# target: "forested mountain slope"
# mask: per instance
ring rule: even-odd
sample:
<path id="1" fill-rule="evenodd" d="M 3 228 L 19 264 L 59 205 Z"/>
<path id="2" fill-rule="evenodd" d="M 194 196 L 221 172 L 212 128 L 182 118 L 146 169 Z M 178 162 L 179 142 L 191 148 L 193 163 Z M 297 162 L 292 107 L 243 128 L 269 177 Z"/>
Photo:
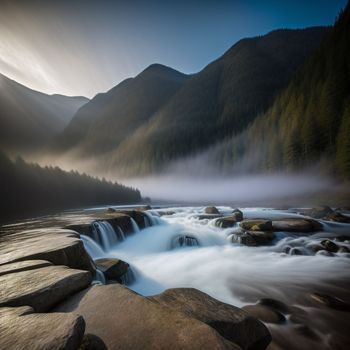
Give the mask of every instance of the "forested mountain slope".
<path id="1" fill-rule="evenodd" d="M 297 75 L 275 101 L 270 109 L 253 123 L 251 127 L 240 135 L 225 142 L 217 149 L 213 158 L 220 161 L 222 167 L 229 167 L 233 164 L 237 165 L 242 162 L 252 170 L 264 170 L 299 169 L 322 160 L 330 166 L 336 173 L 344 178 L 350 178 L 350 28 L 350 10 L 349 5 L 340 15 L 333 28 L 323 41 L 321 46 L 306 62 Z"/>

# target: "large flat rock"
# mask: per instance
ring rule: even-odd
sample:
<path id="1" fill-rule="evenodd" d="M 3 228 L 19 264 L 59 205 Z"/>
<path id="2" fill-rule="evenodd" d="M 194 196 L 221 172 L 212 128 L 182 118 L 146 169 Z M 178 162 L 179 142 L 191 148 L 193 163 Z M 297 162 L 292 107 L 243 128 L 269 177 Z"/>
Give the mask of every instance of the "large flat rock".
<path id="1" fill-rule="evenodd" d="M 0 265 L 0 276 L 11 273 L 25 271 L 34 269 L 38 268 L 53 265 L 49 262 L 44 260 L 29 260 L 27 261 L 22 261 Z"/>
<path id="2" fill-rule="evenodd" d="M 265 326 L 255 318 L 251 317 L 241 309 L 221 302 L 196 289 L 190 288 L 177 288 L 167 290 L 161 294 L 148 298 L 151 300 L 174 310 L 185 314 L 207 324 L 218 331 L 225 338 L 237 344 L 243 349 L 265 349 L 271 340 L 271 335 Z"/>
<path id="3" fill-rule="evenodd" d="M 63 266 L 48 266 L 31 270 L 12 273 L 0 276 L 0 306 L 29 306 L 33 307 L 35 311 L 40 312 L 48 310 L 56 304 L 64 299 L 68 296 L 85 288 L 90 285 L 92 277 L 90 272 L 81 270 L 76 270 Z"/>
<path id="4" fill-rule="evenodd" d="M 150 300 L 120 285 L 108 285 L 94 286 L 74 296 L 56 307 L 55 312 L 75 312 L 83 316 L 86 323 L 86 332 L 95 334 L 103 340 L 109 349 L 121 349 L 125 350 L 144 349 L 205 349 L 211 350 L 220 349 L 241 349 L 239 346 L 220 335 L 214 328 L 184 313 L 162 305 L 158 302 Z"/>
<path id="5" fill-rule="evenodd" d="M 93 272 L 94 268 L 92 264 L 89 256 L 84 248 L 83 243 L 76 232 L 70 230 L 54 228 L 52 229 L 47 228 L 43 229 L 31 230 L 8 234 L 4 234 L 0 236 L 0 265 L 25 260 L 45 260 L 57 265 L 65 265 L 77 269 L 87 270 Z"/>
<path id="6" fill-rule="evenodd" d="M 81 343 L 84 333 L 85 323 L 82 317 L 71 313 L 46 313 L 34 314 L 32 308 L 25 306 L 18 308 L 0 308 L 0 349 L 13 350 L 27 349 L 32 350 L 76 350 Z"/>

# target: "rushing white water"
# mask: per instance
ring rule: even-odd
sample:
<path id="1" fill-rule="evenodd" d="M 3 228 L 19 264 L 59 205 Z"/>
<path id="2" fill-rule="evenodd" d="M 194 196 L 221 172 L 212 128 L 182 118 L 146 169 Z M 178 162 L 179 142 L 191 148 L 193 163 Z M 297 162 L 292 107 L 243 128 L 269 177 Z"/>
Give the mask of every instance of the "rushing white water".
<path id="1" fill-rule="evenodd" d="M 132 223 L 133 232 L 135 233 L 139 232 L 139 228 L 137 224 L 134 219 L 130 217 L 131 225 Z"/>
<path id="2" fill-rule="evenodd" d="M 300 235 L 280 232 L 270 246 L 254 247 L 243 246 L 231 243 L 231 235 L 237 228 L 222 229 L 214 225 L 215 219 L 207 219 L 199 220 L 198 215 L 204 213 L 204 207 L 189 207 L 187 208 L 167 208 L 174 215 L 166 215 L 161 218 L 155 216 L 157 211 L 149 211 L 150 216 L 156 218 L 157 225 L 148 227 L 120 242 L 116 245 L 111 245 L 106 252 L 97 249 L 86 237 L 82 237 L 89 253 L 93 258 L 100 257 L 101 253 L 105 256 L 122 259 L 131 265 L 135 275 L 135 282 L 129 287 L 142 294 L 147 295 L 155 294 L 172 287 L 195 287 L 223 301 L 237 305 L 243 305 L 248 300 L 255 300 L 260 297 L 272 297 L 284 300 L 289 296 L 293 297 L 310 292 L 310 288 L 316 289 L 331 286 L 334 280 L 350 280 L 350 260 L 345 253 L 336 253 L 334 258 L 314 253 L 310 246 L 317 244 L 325 237 L 330 237 L 338 232 L 345 234 L 346 230 L 350 240 L 350 225 L 324 223 L 324 228 L 327 232 Z M 300 215 L 285 211 L 254 208 L 256 209 L 242 209 L 245 218 L 272 218 L 301 217 Z M 174 244 L 181 236 L 195 239 L 198 245 Z M 284 253 L 298 248 L 304 255 L 291 255 Z M 225 214 L 232 212 L 232 207 L 218 207 L 221 212 Z M 349 247 L 349 241 L 336 243 Z"/>

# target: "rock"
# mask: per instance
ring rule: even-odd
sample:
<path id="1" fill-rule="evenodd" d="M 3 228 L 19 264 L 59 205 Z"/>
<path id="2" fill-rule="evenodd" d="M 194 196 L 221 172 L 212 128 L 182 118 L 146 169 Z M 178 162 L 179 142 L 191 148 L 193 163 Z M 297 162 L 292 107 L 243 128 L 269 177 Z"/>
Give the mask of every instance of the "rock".
<path id="1" fill-rule="evenodd" d="M 64 299 L 68 296 L 89 286 L 92 280 L 90 271 L 74 270 L 64 266 L 48 266 L 26 271 L 17 272 L 0 276 L 0 306 L 10 306 L 14 307 L 27 305 L 33 307 L 35 311 L 40 312 L 47 311 L 56 304 Z"/>
<path id="2" fill-rule="evenodd" d="M 244 230 L 255 231 L 271 231 L 272 229 L 272 222 L 269 220 L 262 220 L 258 219 L 256 220 L 243 220 L 240 224 L 240 225 Z"/>
<path id="3" fill-rule="evenodd" d="M 253 305 L 247 305 L 242 308 L 248 314 L 253 317 L 255 317 L 266 323 L 271 323 L 280 324 L 285 322 L 286 320 L 283 314 L 276 310 L 260 304 L 257 304 Z"/>
<path id="4" fill-rule="evenodd" d="M 333 242 L 329 240 L 324 240 L 320 242 L 322 243 L 321 244 L 324 248 L 326 250 L 329 252 L 335 253 L 337 252 L 339 248 L 338 245 Z"/>
<path id="5" fill-rule="evenodd" d="M 206 207 L 204 211 L 205 211 L 206 214 L 220 214 L 219 210 L 215 207 L 214 206 L 210 207 Z"/>
<path id="6" fill-rule="evenodd" d="M 95 335 L 91 334 L 87 334 L 85 335 L 84 335 L 83 339 L 80 345 L 78 350 L 108 350 L 107 347 L 101 338 L 100 338 Z"/>
<path id="7" fill-rule="evenodd" d="M 238 221 L 242 221 L 243 219 L 243 212 L 240 210 L 236 208 L 235 208 L 232 213 L 232 216 L 234 216 L 237 222 Z"/>
<path id="8" fill-rule="evenodd" d="M 341 235 L 343 236 L 338 236 L 336 237 L 336 241 L 342 242 L 349 241 L 350 241 L 350 234 L 349 236 L 345 235 Z"/>
<path id="9" fill-rule="evenodd" d="M 170 216 L 175 214 L 175 211 L 157 211 L 158 215 L 161 216 Z"/>
<path id="10" fill-rule="evenodd" d="M 340 246 L 338 250 L 338 253 L 349 253 L 350 251 L 350 249 L 345 246 Z"/>
<path id="11" fill-rule="evenodd" d="M 243 231 L 245 232 L 240 232 L 234 233 L 232 237 L 232 241 L 233 243 L 237 243 L 249 246 L 255 246 L 269 244 L 275 237 L 274 233 L 273 232 L 251 231 Z"/>
<path id="12" fill-rule="evenodd" d="M 13 349 L 29 349 L 44 350 L 48 349 L 53 350 L 77 350 L 83 338 L 85 323 L 81 316 L 69 313 L 33 313 L 33 309 L 27 306 L 16 308 L 0 308 L 0 349 L 8 350 Z"/>
<path id="13" fill-rule="evenodd" d="M 196 289 L 190 288 L 178 288 L 174 289 L 169 289 L 158 295 L 149 298 L 149 299 L 178 312 L 180 312 L 207 324 L 217 330 L 220 335 L 237 344 L 243 349 L 264 349 L 269 343 L 271 339 L 266 327 L 255 319 L 250 317 L 239 308 L 223 303 Z"/>
<path id="14" fill-rule="evenodd" d="M 52 265 L 50 262 L 42 260 L 30 260 L 26 261 L 20 261 L 18 262 L 1 265 L 0 266 L 0 276 L 11 273 L 30 270 L 38 268 Z"/>
<path id="15" fill-rule="evenodd" d="M 330 207 L 326 206 L 318 206 L 318 207 L 311 208 L 313 209 L 303 211 L 303 214 L 310 216 L 314 218 L 319 219 L 324 218 L 324 217 L 333 213 L 333 211 Z"/>
<path id="16" fill-rule="evenodd" d="M 227 228 L 232 227 L 238 222 L 237 218 L 233 215 L 229 216 L 223 217 L 217 219 L 215 222 L 215 226 L 223 228 Z"/>
<path id="17" fill-rule="evenodd" d="M 123 279 L 121 278 L 126 274 L 127 274 L 129 268 L 129 264 L 121 260 L 113 258 L 102 258 L 104 259 L 99 259 L 95 260 L 95 263 L 98 269 L 103 272 L 107 280 L 113 280 L 119 282 L 117 283 L 122 283 Z"/>
<path id="18" fill-rule="evenodd" d="M 288 309 L 290 309 L 290 313 L 289 320 L 290 321 L 294 323 L 298 323 L 300 324 L 305 323 L 309 323 L 310 322 L 309 318 L 309 314 L 303 309 L 299 307 L 293 306 L 292 306 Z"/>
<path id="19" fill-rule="evenodd" d="M 232 243 L 236 243 L 241 244 L 248 246 L 257 246 L 257 242 L 255 240 L 252 236 L 245 232 L 237 232 L 239 233 L 234 233 L 232 236 Z"/>
<path id="20" fill-rule="evenodd" d="M 26 260 L 45 260 L 50 262 L 55 265 L 65 265 L 72 268 L 86 270 L 94 272 L 94 268 L 92 262 L 83 245 L 83 242 L 77 237 L 75 232 L 67 229 L 38 229 L 19 232 L 15 234 L 2 235 L 0 239 L 0 265 Z"/>
<path id="21" fill-rule="evenodd" d="M 268 244 L 275 238 L 275 234 L 274 233 L 269 231 L 265 232 L 261 231 L 246 231 L 246 233 L 250 235 L 255 241 L 257 245 L 263 245 Z"/>
<path id="22" fill-rule="evenodd" d="M 334 254 L 328 251 L 324 250 L 320 250 L 316 252 L 316 255 L 319 255 L 331 257 L 335 255 Z"/>
<path id="23" fill-rule="evenodd" d="M 284 314 L 285 314 L 289 313 L 290 309 L 286 304 L 278 300 L 270 298 L 263 298 L 258 301 L 258 304 L 271 308 L 272 308 Z"/>
<path id="24" fill-rule="evenodd" d="M 297 232 L 313 232 L 318 231 L 322 229 L 322 224 L 321 224 L 317 221 L 312 219 L 298 218 L 288 218 L 284 219 L 272 220 L 272 230 L 274 231 Z"/>
<path id="25" fill-rule="evenodd" d="M 350 223 L 350 217 L 337 212 L 334 212 L 329 214 L 322 218 L 325 219 L 323 220 L 336 222 L 343 223 Z"/>
<path id="26" fill-rule="evenodd" d="M 199 246 L 199 242 L 198 242 L 197 238 L 190 236 L 185 235 L 181 235 L 174 238 L 171 244 L 171 247 L 172 249 L 182 247 L 195 246 Z"/>
<path id="27" fill-rule="evenodd" d="M 318 340 L 319 338 L 319 337 L 309 326 L 301 324 L 293 326 L 293 329 L 298 333 L 303 336 L 311 339 Z"/>
<path id="28" fill-rule="evenodd" d="M 349 304 L 342 300 L 338 298 L 330 296 L 329 295 L 315 292 L 310 294 L 310 297 L 317 302 L 321 304 L 337 310 L 350 312 L 350 304 Z"/>
<path id="29" fill-rule="evenodd" d="M 117 211 L 115 209 L 110 207 L 110 208 L 107 209 L 107 212 L 110 213 L 114 213 Z"/>
<path id="30" fill-rule="evenodd" d="M 303 251 L 301 249 L 297 247 L 293 247 L 290 251 L 289 254 L 292 255 L 304 255 Z"/>
<path id="31" fill-rule="evenodd" d="M 146 227 L 145 223 L 145 219 L 148 223 L 149 218 L 148 217 L 144 212 L 143 210 L 117 210 L 117 213 L 126 215 L 132 218 L 137 224 L 140 229 L 144 229 Z M 118 225 L 122 228 L 124 232 L 129 232 L 124 230 L 121 223 L 122 222 L 117 222 Z M 116 217 L 112 219 L 116 221 L 121 220 L 121 218 L 116 218 Z"/>
<path id="32" fill-rule="evenodd" d="M 86 324 L 86 332 L 95 334 L 103 340 L 108 349 L 172 349 L 176 350 L 185 349 L 241 349 L 239 346 L 220 335 L 214 328 L 196 319 L 153 300 L 144 297 L 118 284 L 94 286 L 74 296 L 57 307 L 55 311 L 76 312 L 84 317 Z M 254 349 L 264 349 L 270 341 L 270 335 L 266 328 L 256 320 L 248 318 L 247 323 L 251 322 L 257 326 L 249 340 L 249 330 L 246 337 L 243 331 L 239 336 L 247 338 L 247 341 L 257 345 Z M 258 340 L 261 339 L 261 346 Z"/>

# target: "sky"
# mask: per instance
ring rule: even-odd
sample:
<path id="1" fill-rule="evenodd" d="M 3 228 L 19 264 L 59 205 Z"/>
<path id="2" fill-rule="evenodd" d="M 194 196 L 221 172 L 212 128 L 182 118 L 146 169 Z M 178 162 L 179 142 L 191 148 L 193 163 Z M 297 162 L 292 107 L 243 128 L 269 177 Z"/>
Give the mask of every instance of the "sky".
<path id="1" fill-rule="evenodd" d="M 264 34 L 272 30 L 282 28 L 301 28 L 318 25 L 332 25 L 341 8 L 346 5 L 346 0 L 182 0 L 175 1 L 161 0 L 59 0 L 0 0 L 0 73 L 36 90 L 51 94 L 82 95 L 91 98 L 96 94 L 108 90 L 126 78 L 135 76 L 152 63 L 160 63 L 174 68 L 185 73 L 195 73 L 220 56 L 235 43 L 243 38 Z"/>

